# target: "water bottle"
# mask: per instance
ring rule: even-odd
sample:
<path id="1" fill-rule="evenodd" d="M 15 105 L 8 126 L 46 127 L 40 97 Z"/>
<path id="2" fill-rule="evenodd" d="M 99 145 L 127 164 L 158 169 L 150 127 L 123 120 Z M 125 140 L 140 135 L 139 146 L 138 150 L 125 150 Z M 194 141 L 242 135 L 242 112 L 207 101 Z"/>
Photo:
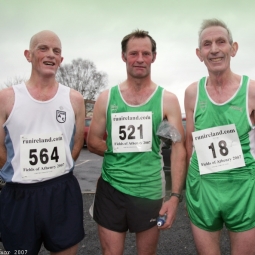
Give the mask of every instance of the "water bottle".
<path id="1" fill-rule="evenodd" d="M 160 215 L 157 219 L 157 226 L 159 227 L 163 226 L 166 220 L 167 216 L 165 215 L 161 216 Z"/>

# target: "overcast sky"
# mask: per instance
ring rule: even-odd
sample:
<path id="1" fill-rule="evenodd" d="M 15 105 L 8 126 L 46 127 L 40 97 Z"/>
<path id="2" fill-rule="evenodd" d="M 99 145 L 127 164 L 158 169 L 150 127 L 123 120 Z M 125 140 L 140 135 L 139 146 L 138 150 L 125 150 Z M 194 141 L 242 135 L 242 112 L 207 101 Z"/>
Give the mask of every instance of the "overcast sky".
<path id="1" fill-rule="evenodd" d="M 121 60 L 121 48 L 120 43 L 123 37 L 137 28 L 145 30 L 157 41 L 157 58 L 152 67 L 152 80 L 166 89 L 174 93 L 178 96 L 183 113 L 184 111 L 183 101 L 185 88 L 191 83 L 206 75 L 207 71 L 204 64 L 200 62 L 195 53 L 198 39 L 198 31 L 202 21 L 209 18 L 217 18 L 226 22 L 232 32 L 234 41 L 238 41 L 239 49 L 236 56 L 232 60 L 232 70 L 237 73 L 247 75 L 255 80 L 255 28 L 254 24 L 255 18 L 255 0 L 249 0 L 135 0 L 45 0 L 41 1 L 31 0 L 0 0 L 0 54 L 1 58 L 0 67 L 0 86 L 7 80 L 16 76 L 29 78 L 31 67 L 24 57 L 23 53 L 28 47 L 31 36 L 40 31 L 45 29 L 54 31 L 60 38 L 62 42 L 64 64 L 68 64 L 74 59 L 79 58 L 88 59 L 94 62 L 99 70 L 108 74 L 108 88 L 126 79 L 125 63 Z"/>

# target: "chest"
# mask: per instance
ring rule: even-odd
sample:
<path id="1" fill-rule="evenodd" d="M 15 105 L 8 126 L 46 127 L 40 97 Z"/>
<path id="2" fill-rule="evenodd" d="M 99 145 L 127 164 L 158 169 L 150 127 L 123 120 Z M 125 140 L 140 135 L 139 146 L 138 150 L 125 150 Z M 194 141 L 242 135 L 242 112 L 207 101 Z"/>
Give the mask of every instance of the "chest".
<path id="1" fill-rule="evenodd" d="M 154 91 L 150 91 L 136 92 L 125 91 L 121 91 L 121 95 L 123 99 L 127 104 L 132 105 L 141 105 L 149 101 L 149 100 L 152 96 Z"/>
<path id="2" fill-rule="evenodd" d="M 232 87 L 225 87 L 225 88 L 220 86 L 216 87 L 210 86 L 206 86 L 206 90 L 208 95 L 211 100 L 217 104 L 223 104 L 234 98 L 238 91 L 238 86 Z"/>

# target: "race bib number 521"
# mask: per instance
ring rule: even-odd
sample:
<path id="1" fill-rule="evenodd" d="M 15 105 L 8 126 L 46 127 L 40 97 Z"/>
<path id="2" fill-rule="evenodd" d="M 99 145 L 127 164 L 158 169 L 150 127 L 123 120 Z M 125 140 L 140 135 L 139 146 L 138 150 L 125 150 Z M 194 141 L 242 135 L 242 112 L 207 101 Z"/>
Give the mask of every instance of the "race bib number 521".
<path id="1" fill-rule="evenodd" d="M 142 152 L 151 151 L 152 145 L 152 112 L 126 112 L 122 113 L 112 113 L 111 117 L 112 125 L 111 136 L 112 134 L 112 142 L 113 152 L 123 153 L 128 152 Z"/>
<path id="2" fill-rule="evenodd" d="M 20 135 L 20 160 L 21 172 L 23 179 L 33 179 L 48 178 L 56 176 L 63 174 L 65 170 L 66 160 L 64 141 L 63 135 L 60 133 L 51 133 L 47 134 L 43 134 L 37 135 L 38 134 L 26 135 Z"/>

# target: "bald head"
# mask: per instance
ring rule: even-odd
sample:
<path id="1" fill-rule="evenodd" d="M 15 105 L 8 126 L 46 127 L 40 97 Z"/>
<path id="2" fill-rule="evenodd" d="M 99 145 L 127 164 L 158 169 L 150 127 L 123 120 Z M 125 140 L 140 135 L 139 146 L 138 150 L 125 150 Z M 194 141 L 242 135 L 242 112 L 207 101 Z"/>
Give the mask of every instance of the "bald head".
<path id="1" fill-rule="evenodd" d="M 52 31 L 45 30 L 36 34 L 32 37 L 30 41 L 29 50 L 24 50 L 24 55 L 28 62 L 32 63 L 32 74 L 37 75 L 41 72 L 41 74 L 45 74 L 45 69 L 55 75 L 63 59 L 62 55 L 61 42 L 58 36 Z"/>
<path id="2" fill-rule="evenodd" d="M 32 50 L 39 44 L 46 40 L 51 40 L 49 41 L 55 40 L 59 45 L 60 50 L 61 48 L 61 42 L 59 38 L 54 32 L 48 30 L 44 30 L 38 33 L 33 36 L 32 37 L 30 41 L 29 49 Z"/>

